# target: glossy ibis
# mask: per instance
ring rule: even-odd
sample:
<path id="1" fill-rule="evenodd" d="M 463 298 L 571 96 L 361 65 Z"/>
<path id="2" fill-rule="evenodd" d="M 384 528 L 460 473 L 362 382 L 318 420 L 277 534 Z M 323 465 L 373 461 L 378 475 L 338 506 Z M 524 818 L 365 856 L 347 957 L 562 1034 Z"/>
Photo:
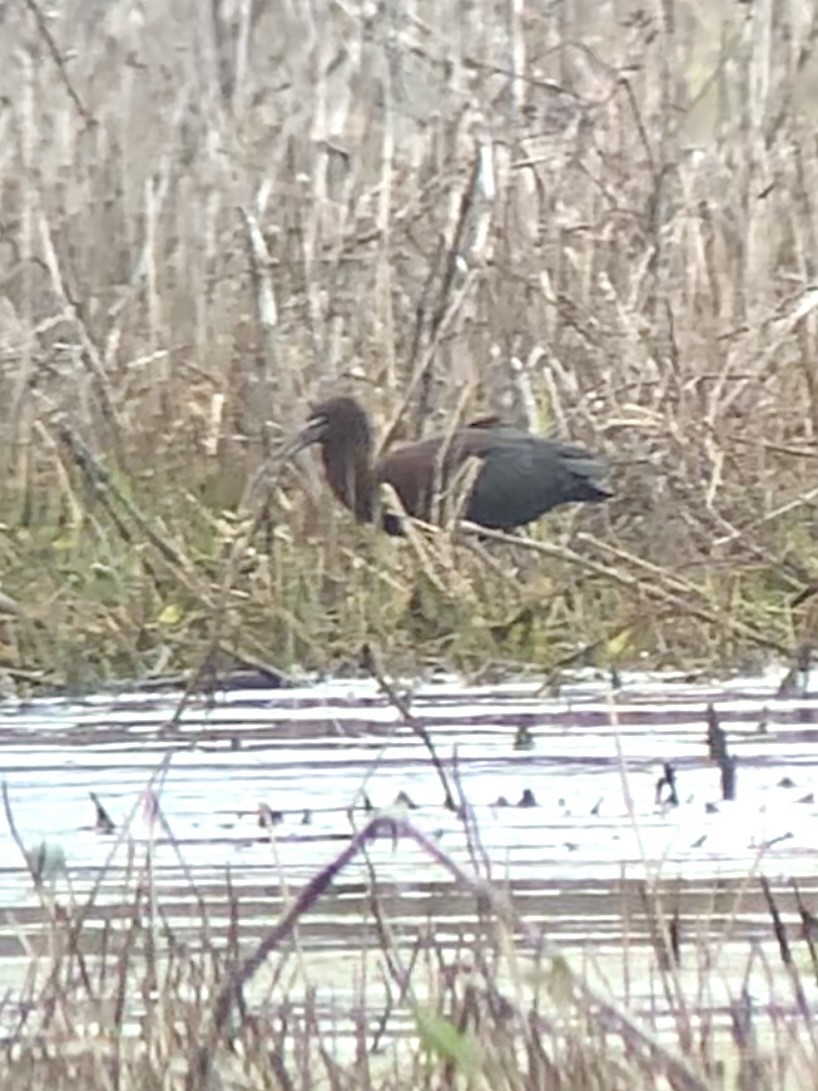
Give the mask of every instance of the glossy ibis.
<path id="1" fill-rule="evenodd" d="M 378 493 L 381 482 L 392 485 L 409 515 L 428 521 L 433 512 L 435 493 L 444 493 L 470 459 L 478 459 L 479 466 L 462 513 L 465 519 L 490 529 L 506 530 L 530 523 L 557 506 L 578 502 L 601 502 L 612 494 L 597 482 L 606 470 L 605 462 L 583 448 L 546 439 L 487 417 L 452 432 L 398 446 L 374 465 L 372 431 L 368 416 L 353 397 L 334 397 L 314 407 L 305 426 L 285 450 L 288 457 L 313 444 L 320 444 L 326 479 L 334 495 L 362 522 L 375 522 L 379 508 Z M 389 534 L 401 534 L 399 518 L 389 512 L 381 512 L 379 521 Z"/>

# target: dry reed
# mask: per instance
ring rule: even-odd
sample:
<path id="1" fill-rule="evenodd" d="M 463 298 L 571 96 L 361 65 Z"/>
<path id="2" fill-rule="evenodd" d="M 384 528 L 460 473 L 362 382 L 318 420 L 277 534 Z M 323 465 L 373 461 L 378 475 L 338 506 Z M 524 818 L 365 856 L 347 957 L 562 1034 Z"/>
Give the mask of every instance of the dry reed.
<path id="1" fill-rule="evenodd" d="M 792 605 L 815 579 L 816 343 L 816 9 L 797 0 L 702 4 L 689 0 L 633 9 L 621 0 L 529 5 L 513 0 L 291 5 L 273 0 L 28 1 L 3 7 L 0 58 L 0 454 L 3 582 L 24 616 L 3 613 L 1 662 L 24 681 L 99 683 L 113 677 L 196 665 L 213 645 L 244 662 L 353 667 L 366 642 L 392 666 L 556 663 L 587 646 L 600 662 L 733 663 L 812 643 L 814 604 Z M 414 550 L 382 541 L 334 508 L 313 473 L 259 474 L 315 395 L 342 387 L 361 395 L 386 434 L 413 435 L 464 412 L 498 411 L 537 428 L 552 426 L 613 456 L 616 499 L 600 510 L 557 513 L 533 533 L 550 556 L 492 545 L 489 561 L 447 543 L 431 578 Z"/>

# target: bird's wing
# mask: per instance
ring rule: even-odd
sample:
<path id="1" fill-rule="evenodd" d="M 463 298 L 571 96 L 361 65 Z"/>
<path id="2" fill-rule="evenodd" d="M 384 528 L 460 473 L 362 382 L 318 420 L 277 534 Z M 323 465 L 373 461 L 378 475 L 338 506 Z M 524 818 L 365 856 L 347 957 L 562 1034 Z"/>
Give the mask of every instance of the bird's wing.
<path id="1" fill-rule="evenodd" d="M 606 464 L 581 447 L 549 441 L 538 437 L 517 434 L 501 438 L 495 431 L 494 441 L 485 454 L 482 468 L 474 487 L 467 517 L 485 526 L 503 529 L 531 522 L 559 505 L 572 502 L 601 500 L 610 495 L 595 482 L 605 473 Z"/>
<path id="2" fill-rule="evenodd" d="M 558 443 L 505 426 L 487 428 L 471 427 L 459 430 L 446 446 L 443 437 L 439 436 L 392 450 L 377 466 L 377 479 L 393 486 L 408 513 L 419 518 L 429 518 L 440 451 L 445 450 L 443 481 L 444 489 L 455 482 L 462 466 L 473 458 L 481 462 L 464 516 L 488 528 L 505 529 L 530 522 L 551 509 L 565 503 L 603 500 L 610 494 L 595 483 L 606 470 L 605 462 L 579 446 Z"/>

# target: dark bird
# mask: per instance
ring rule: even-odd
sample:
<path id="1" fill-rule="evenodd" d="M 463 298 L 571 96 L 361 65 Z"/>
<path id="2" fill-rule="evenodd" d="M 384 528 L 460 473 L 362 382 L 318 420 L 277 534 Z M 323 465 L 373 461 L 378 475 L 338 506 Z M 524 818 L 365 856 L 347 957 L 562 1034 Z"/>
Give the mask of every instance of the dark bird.
<path id="1" fill-rule="evenodd" d="M 546 439 L 487 417 L 454 431 L 397 447 L 374 465 L 372 431 L 368 415 L 352 397 L 336 397 L 315 406 L 305 426 L 283 453 L 288 458 L 312 444 L 320 444 L 326 479 L 334 495 L 362 522 L 375 523 L 379 510 L 378 494 L 380 483 L 392 485 L 408 515 L 428 521 L 433 513 L 435 496 L 446 494 L 470 459 L 477 459 L 478 467 L 462 512 L 464 518 L 489 529 L 507 530 L 530 523 L 559 505 L 578 502 L 600 502 L 613 495 L 596 481 L 605 473 L 606 463 L 583 448 Z M 380 512 L 379 521 L 388 534 L 401 534 L 400 520 L 392 513 Z"/>

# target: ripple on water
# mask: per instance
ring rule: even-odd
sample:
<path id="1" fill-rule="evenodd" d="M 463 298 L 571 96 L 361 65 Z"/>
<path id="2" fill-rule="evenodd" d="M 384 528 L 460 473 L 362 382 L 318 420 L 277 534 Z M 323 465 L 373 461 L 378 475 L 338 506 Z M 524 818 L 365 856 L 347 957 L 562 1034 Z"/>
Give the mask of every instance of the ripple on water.
<path id="1" fill-rule="evenodd" d="M 818 695 L 777 698 L 777 676 L 735 680 L 725 683 L 633 675 L 614 693 L 600 683 L 584 679 L 553 698 L 542 696 L 534 682 L 465 687 L 448 678 L 414 688 L 411 713 L 430 735 L 450 773 L 455 768 L 494 878 L 508 888 L 526 915 L 572 946 L 621 938 L 625 907 L 645 876 L 673 883 L 691 928 L 713 907 L 713 889 L 735 890 L 748 873 L 763 871 L 782 893 L 791 876 L 799 877 L 805 898 L 815 894 L 814 848 L 818 840 L 818 749 L 815 729 Z M 403 790 L 417 806 L 409 817 L 464 868 L 472 870 L 471 846 L 462 820 L 442 807 L 442 789 L 421 740 L 370 682 L 335 681 L 291 689 L 230 691 L 192 702 L 175 732 L 166 728 L 176 708 L 173 695 L 137 692 L 83 700 L 37 700 L 0 712 L 0 744 L 14 818 L 25 844 L 57 841 L 64 849 L 75 896 L 90 890 L 108 861 L 118 835 L 97 835 L 89 792 L 96 793 L 119 829 L 134 814 L 129 832 L 144 852 L 150 839 L 158 893 L 168 914 L 181 928 L 191 911 L 190 880 L 215 906 L 224 901 L 226 867 L 240 896 L 245 927 L 261 932 L 276 910 L 284 884 L 295 889 L 345 845 L 354 827 L 365 822 L 362 791 L 376 808 L 391 806 Z M 413 841 L 384 839 L 371 847 L 370 856 L 402 922 L 429 918 L 455 931 L 474 909 Z M 333 896 L 304 928 L 319 947 L 354 942 L 369 872 L 357 860 L 333 888 Z M 38 903 L 7 828 L 0 835 L 0 906 L 36 930 Z M 738 800 L 721 803 L 719 771 L 707 758 L 705 711 L 713 702 L 738 762 Z M 95 913 L 119 899 L 127 853 L 122 845 L 105 873 Z M 139 805 L 142 791 L 162 766 L 156 786 L 172 843 L 161 828 L 147 826 Z M 670 810 L 655 806 L 655 784 L 664 760 L 676 767 L 680 805 Z M 761 903 L 733 937 L 736 943 L 769 929 Z M 271 836 L 256 823 L 260 801 L 283 813 Z M 0 931 L 0 958 L 19 954 L 17 924 Z M 523 725 L 535 737 L 532 751 L 514 751 L 514 733 Z M 537 807 L 514 807 L 526 788 L 533 790 Z"/>

